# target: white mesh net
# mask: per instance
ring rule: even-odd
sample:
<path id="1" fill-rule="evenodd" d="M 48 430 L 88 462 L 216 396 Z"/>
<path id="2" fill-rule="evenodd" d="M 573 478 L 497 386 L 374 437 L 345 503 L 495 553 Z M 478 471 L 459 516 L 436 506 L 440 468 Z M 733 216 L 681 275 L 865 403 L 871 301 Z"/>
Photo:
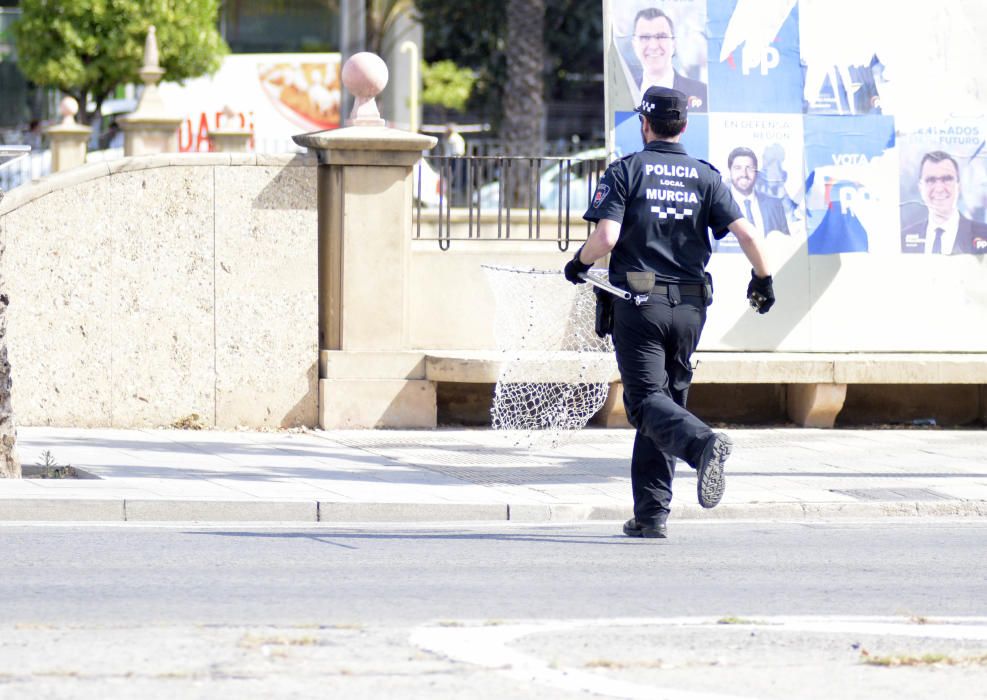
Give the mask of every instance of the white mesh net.
<path id="1" fill-rule="evenodd" d="M 616 371 L 612 344 L 609 337 L 601 338 L 594 331 L 596 299 L 590 284 L 571 285 L 558 270 L 519 269 L 484 265 L 496 301 L 495 336 L 503 356 L 492 408 L 492 427 L 497 430 L 518 431 L 518 443 L 559 445 L 571 433 L 584 427 L 590 418 L 603 406 Z"/>

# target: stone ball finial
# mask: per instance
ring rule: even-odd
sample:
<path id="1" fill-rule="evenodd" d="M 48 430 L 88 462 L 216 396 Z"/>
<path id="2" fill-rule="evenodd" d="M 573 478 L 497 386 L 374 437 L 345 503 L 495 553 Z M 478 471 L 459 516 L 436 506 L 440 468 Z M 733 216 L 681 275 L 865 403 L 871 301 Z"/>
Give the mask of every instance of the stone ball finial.
<path id="1" fill-rule="evenodd" d="M 359 52 L 350 57 L 343 66 L 341 74 L 342 81 L 347 90 L 356 97 L 349 121 L 349 124 L 363 126 L 384 126 L 374 98 L 386 87 L 388 80 L 388 70 L 384 61 L 378 55 L 368 52 Z"/>
<path id="2" fill-rule="evenodd" d="M 69 95 L 62 98 L 59 104 L 59 113 L 62 117 L 62 124 L 75 124 L 75 117 L 79 111 L 79 105 L 77 100 Z"/>

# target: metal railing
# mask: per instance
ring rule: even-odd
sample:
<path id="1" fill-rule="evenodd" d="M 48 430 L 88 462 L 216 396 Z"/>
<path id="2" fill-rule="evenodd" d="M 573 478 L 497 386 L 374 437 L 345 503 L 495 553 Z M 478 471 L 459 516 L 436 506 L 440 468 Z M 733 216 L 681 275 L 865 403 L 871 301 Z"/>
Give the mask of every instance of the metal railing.
<path id="1" fill-rule="evenodd" d="M 555 240 L 560 250 L 568 250 L 570 242 L 586 239 L 593 227 L 582 219 L 607 164 L 607 158 L 602 150 L 584 157 L 523 157 L 501 156 L 453 157 L 424 157 L 415 167 L 414 189 L 415 240 L 436 240 L 441 250 L 448 250 L 453 240 Z M 582 229 L 582 235 L 573 233 L 573 228 Z M 427 222 L 429 230 L 423 233 L 423 222 Z"/>
<path id="2" fill-rule="evenodd" d="M 23 161 L 30 159 L 31 147 L 26 145 L 6 145 L 0 144 L 0 199 L 2 199 L 5 191 L 12 188 L 4 183 L 3 174 L 7 168 Z"/>

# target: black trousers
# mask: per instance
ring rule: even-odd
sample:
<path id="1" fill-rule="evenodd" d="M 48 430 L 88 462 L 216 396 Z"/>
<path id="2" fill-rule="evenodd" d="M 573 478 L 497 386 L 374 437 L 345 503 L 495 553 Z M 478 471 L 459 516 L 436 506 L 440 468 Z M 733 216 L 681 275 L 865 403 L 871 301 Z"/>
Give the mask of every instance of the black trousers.
<path id="1" fill-rule="evenodd" d="M 706 306 L 702 297 L 680 296 L 677 287 L 672 284 L 667 295 L 653 294 L 638 307 L 631 301 L 616 300 L 614 311 L 614 327 L 612 336 L 623 387 L 625 407 L 629 421 L 637 429 L 631 463 L 631 472 L 635 519 L 640 523 L 651 525 L 664 522 L 670 509 L 675 463 L 677 457 L 695 467 L 703 447 L 712 434 L 711 428 L 685 408 L 692 375 L 691 356 L 697 347 L 706 317 Z"/>

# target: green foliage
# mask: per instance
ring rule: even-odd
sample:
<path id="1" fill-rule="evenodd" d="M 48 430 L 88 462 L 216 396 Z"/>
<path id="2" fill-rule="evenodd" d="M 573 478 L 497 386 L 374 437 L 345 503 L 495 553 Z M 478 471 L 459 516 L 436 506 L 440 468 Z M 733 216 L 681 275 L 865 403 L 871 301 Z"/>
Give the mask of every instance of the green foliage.
<path id="1" fill-rule="evenodd" d="M 470 107 L 495 111 L 502 105 L 502 89 L 506 82 L 507 25 L 506 8 L 505 0 L 473 0 L 469 2 L 452 2 L 448 0 L 415 0 L 416 15 L 423 25 L 425 36 L 425 60 L 431 63 L 449 59 L 459 66 L 471 69 L 476 79 L 470 101 Z M 603 44 L 602 27 L 602 7 L 599 0 L 545 0 L 545 44 L 546 50 L 545 99 L 594 100 L 602 101 Z"/>
<path id="2" fill-rule="evenodd" d="M 215 71 L 228 48 L 219 34 L 216 24 L 219 0 L 22 0 L 22 17 L 14 26 L 20 68 L 28 78 L 38 85 L 57 88 L 77 98 L 82 109 L 90 97 L 98 108 L 117 85 L 139 81 L 138 73 L 142 64 L 145 41 L 149 26 L 155 25 L 161 65 L 168 80 L 182 80 Z"/>
<path id="3" fill-rule="evenodd" d="M 465 110 L 476 79 L 472 71 L 468 68 L 461 68 L 450 60 L 442 60 L 431 64 L 423 63 L 423 86 L 422 103 L 442 106 L 448 109 L 461 111 Z"/>

